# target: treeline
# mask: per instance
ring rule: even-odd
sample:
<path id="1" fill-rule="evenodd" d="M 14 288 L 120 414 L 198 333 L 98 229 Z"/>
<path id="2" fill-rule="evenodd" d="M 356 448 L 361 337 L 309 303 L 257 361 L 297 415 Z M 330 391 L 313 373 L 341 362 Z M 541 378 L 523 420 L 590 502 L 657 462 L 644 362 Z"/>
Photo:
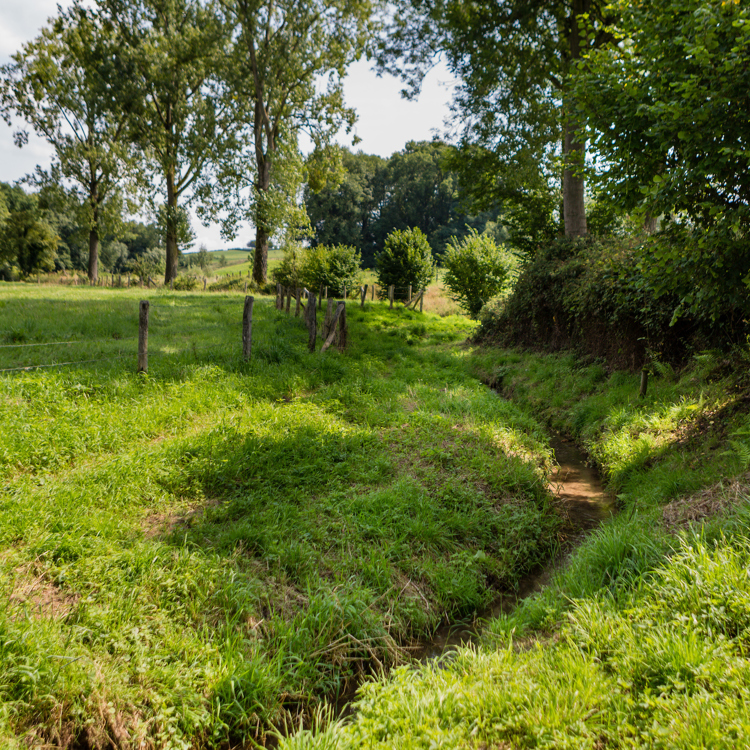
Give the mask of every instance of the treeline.
<path id="1" fill-rule="evenodd" d="M 508 236 L 502 224 L 498 204 L 492 205 L 487 210 L 469 213 L 462 195 L 458 174 L 448 164 L 452 148 L 441 141 L 409 142 L 404 149 L 386 158 L 342 149 L 341 156 L 345 172 L 340 183 L 328 186 L 316 192 L 307 184 L 304 193 L 305 206 L 313 229 L 313 245 L 349 245 L 359 250 L 364 267 L 373 267 L 376 253 L 384 248 L 386 239 L 393 231 L 417 228 L 425 235 L 433 253 L 438 260 L 452 237 L 462 238 L 472 229 L 488 233 L 500 243 Z"/>

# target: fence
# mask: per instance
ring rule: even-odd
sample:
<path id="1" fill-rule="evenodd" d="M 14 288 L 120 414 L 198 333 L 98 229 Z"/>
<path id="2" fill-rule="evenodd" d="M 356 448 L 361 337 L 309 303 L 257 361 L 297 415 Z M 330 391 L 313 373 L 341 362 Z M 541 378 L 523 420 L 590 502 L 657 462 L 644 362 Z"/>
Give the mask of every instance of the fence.
<path id="1" fill-rule="evenodd" d="M 349 336 L 346 313 L 346 288 L 344 288 L 344 299 L 335 301 L 328 297 L 328 287 L 321 287 L 321 294 L 317 296 L 305 288 L 294 289 L 286 288 L 277 284 L 276 309 L 291 314 L 291 300 L 295 300 L 295 317 L 299 317 L 301 312 L 308 331 L 308 349 L 311 353 L 316 351 L 318 334 L 322 337 L 321 354 L 334 345 L 341 352 L 346 350 Z M 137 357 L 137 372 L 148 372 L 148 338 L 150 302 L 142 299 L 139 304 L 139 327 Z M 0 368 L 2 373 L 87 364 L 116 360 L 132 357 L 133 353 L 120 353 L 103 358 L 83 359 Z M 242 320 L 242 350 L 244 359 L 250 359 L 252 352 L 252 322 L 254 297 L 245 295 Z M 67 341 L 20 344 L 1 344 L 0 350 L 57 346 L 70 346 L 99 343 L 91 340 L 74 341 Z M 416 295 L 412 295 L 412 286 L 397 288 L 409 292 L 403 307 L 415 309 L 418 302 L 422 311 L 424 290 L 420 290 Z M 359 287 L 358 295 L 360 306 L 364 310 L 368 292 L 374 301 L 376 292 L 375 285 L 365 285 Z M 387 287 L 387 298 L 392 310 L 396 286 Z M 322 324 L 318 325 L 317 311 L 325 303 L 326 309 Z M 137 339 L 133 338 L 117 339 L 118 344 Z M 110 339 L 102 339 L 101 342 L 112 343 Z M 125 278 L 128 285 L 131 279 Z"/>

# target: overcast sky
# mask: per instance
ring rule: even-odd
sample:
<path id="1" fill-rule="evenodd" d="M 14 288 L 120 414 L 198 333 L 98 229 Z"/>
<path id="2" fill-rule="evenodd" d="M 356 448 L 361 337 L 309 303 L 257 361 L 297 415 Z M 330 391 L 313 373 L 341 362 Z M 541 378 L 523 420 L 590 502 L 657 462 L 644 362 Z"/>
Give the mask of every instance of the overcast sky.
<path id="1" fill-rule="evenodd" d="M 346 102 L 357 110 L 359 117 L 355 132 L 362 140 L 355 148 L 365 152 L 386 156 L 402 148 L 409 140 L 428 140 L 441 131 L 451 96 L 452 78 L 444 66 L 433 70 L 427 78 L 418 101 L 412 102 L 401 99 L 399 81 L 392 77 L 378 78 L 371 72 L 369 63 L 362 61 L 352 66 L 346 82 Z M 11 54 L 19 49 L 23 43 L 35 37 L 48 18 L 57 13 L 57 0 L 0 0 L 0 64 L 8 62 Z M 51 149 L 47 143 L 30 135 L 28 145 L 20 149 L 13 144 L 12 133 L 21 123 L 15 121 L 13 130 L 0 121 L 0 181 L 12 182 L 33 171 L 37 163 L 45 167 L 49 164 Z M 197 237 L 195 248 L 202 242 L 210 249 L 234 245 L 244 245 L 252 236 L 252 229 L 245 226 L 233 243 L 221 240 L 217 226 L 203 227 L 194 216 L 193 224 Z M 342 137 L 341 142 L 347 144 L 346 139 Z"/>

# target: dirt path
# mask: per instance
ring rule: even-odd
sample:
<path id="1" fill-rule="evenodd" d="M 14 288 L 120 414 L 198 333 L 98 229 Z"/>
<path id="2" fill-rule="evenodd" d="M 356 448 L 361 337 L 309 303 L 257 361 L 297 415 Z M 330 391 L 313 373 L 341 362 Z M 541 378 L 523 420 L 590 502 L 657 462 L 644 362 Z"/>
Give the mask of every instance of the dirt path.
<path id="1" fill-rule="evenodd" d="M 562 565 L 572 549 L 578 545 L 585 537 L 615 513 L 615 500 L 606 492 L 596 471 L 588 465 L 586 456 L 573 442 L 559 435 L 553 435 L 550 442 L 559 466 L 552 478 L 553 489 L 560 500 L 566 520 L 561 531 L 565 538 L 559 554 L 542 568 L 524 577 L 521 581 L 517 592 L 500 596 L 489 606 L 472 620 L 446 624 L 438 629 L 431 640 L 418 652 L 417 657 L 420 661 L 427 661 L 441 656 L 445 651 L 468 642 L 477 643 L 485 622 L 504 613 L 508 613 L 523 599 L 539 590 L 549 582 L 555 570 Z"/>

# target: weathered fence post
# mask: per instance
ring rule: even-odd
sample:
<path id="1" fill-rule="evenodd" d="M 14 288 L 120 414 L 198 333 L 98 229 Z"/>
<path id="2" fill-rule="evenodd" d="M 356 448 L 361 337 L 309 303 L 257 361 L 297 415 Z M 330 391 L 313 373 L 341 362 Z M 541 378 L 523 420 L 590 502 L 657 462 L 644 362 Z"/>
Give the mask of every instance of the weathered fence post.
<path id="1" fill-rule="evenodd" d="M 337 343 L 339 351 L 344 352 L 347 346 L 348 328 L 346 318 L 346 304 L 344 300 L 338 323 L 338 339 Z"/>
<path id="2" fill-rule="evenodd" d="M 294 317 L 299 317 L 301 300 L 301 290 L 297 287 L 295 290 L 295 310 Z"/>
<path id="3" fill-rule="evenodd" d="M 321 349 L 321 353 L 325 352 L 332 344 L 336 336 L 339 319 L 345 308 L 345 302 L 338 302 L 336 311 L 333 315 L 331 319 L 327 336 Z"/>
<path id="4" fill-rule="evenodd" d="M 203 290 L 205 293 L 207 284 L 207 279 L 208 278 L 204 277 L 203 286 Z"/>
<path id="5" fill-rule="evenodd" d="M 242 335 L 243 353 L 244 360 L 249 360 L 251 355 L 252 335 L 252 314 L 254 302 L 254 296 L 245 296 L 243 315 L 243 331 Z"/>
<path id="6" fill-rule="evenodd" d="M 423 288 L 420 295 L 420 313 L 424 312 L 423 311 L 423 309 L 424 295 L 426 290 Z"/>
<path id="7" fill-rule="evenodd" d="M 372 287 L 371 300 L 374 301 L 375 297 L 375 284 L 373 283 Z"/>
<path id="8" fill-rule="evenodd" d="M 141 300 L 139 306 L 139 330 L 138 353 L 138 372 L 148 372 L 148 330 L 149 300 Z"/>
<path id="9" fill-rule="evenodd" d="M 343 300 L 346 300 L 347 298 L 347 294 L 346 285 L 344 285 L 343 288 Z"/>
<path id="10" fill-rule="evenodd" d="M 246 296 L 247 290 L 247 281 L 245 281 L 244 284 L 244 293 Z"/>
<path id="11" fill-rule="evenodd" d="M 361 289 L 361 307 L 363 310 L 368 288 L 368 285 L 364 285 Z"/>
<path id="12" fill-rule="evenodd" d="M 388 289 L 389 300 L 390 302 L 389 309 L 393 308 L 394 299 L 394 295 L 395 289 L 394 285 L 390 285 Z"/>
<path id="13" fill-rule="evenodd" d="M 330 331 L 331 323 L 333 315 L 333 300 L 328 298 L 326 311 L 322 328 L 322 337 L 325 342 L 328 338 Z"/>
<path id="14" fill-rule="evenodd" d="M 306 309 L 306 318 L 309 334 L 308 348 L 310 353 L 314 353 L 316 348 L 317 332 L 317 314 L 316 299 L 314 294 L 310 294 L 308 297 L 308 303 Z"/>
<path id="15" fill-rule="evenodd" d="M 408 289 L 408 302 L 407 304 L 411 302 L 412 300 L 412 284 L 409 284 Z"/>
<path id="16" fill-rule="evenodd" d="M 291 287 L 285 287 L 286 295 L 286 303 L 285 310 L 288 315 L 291 309 L 291 302 L 292 292 Z"/>

